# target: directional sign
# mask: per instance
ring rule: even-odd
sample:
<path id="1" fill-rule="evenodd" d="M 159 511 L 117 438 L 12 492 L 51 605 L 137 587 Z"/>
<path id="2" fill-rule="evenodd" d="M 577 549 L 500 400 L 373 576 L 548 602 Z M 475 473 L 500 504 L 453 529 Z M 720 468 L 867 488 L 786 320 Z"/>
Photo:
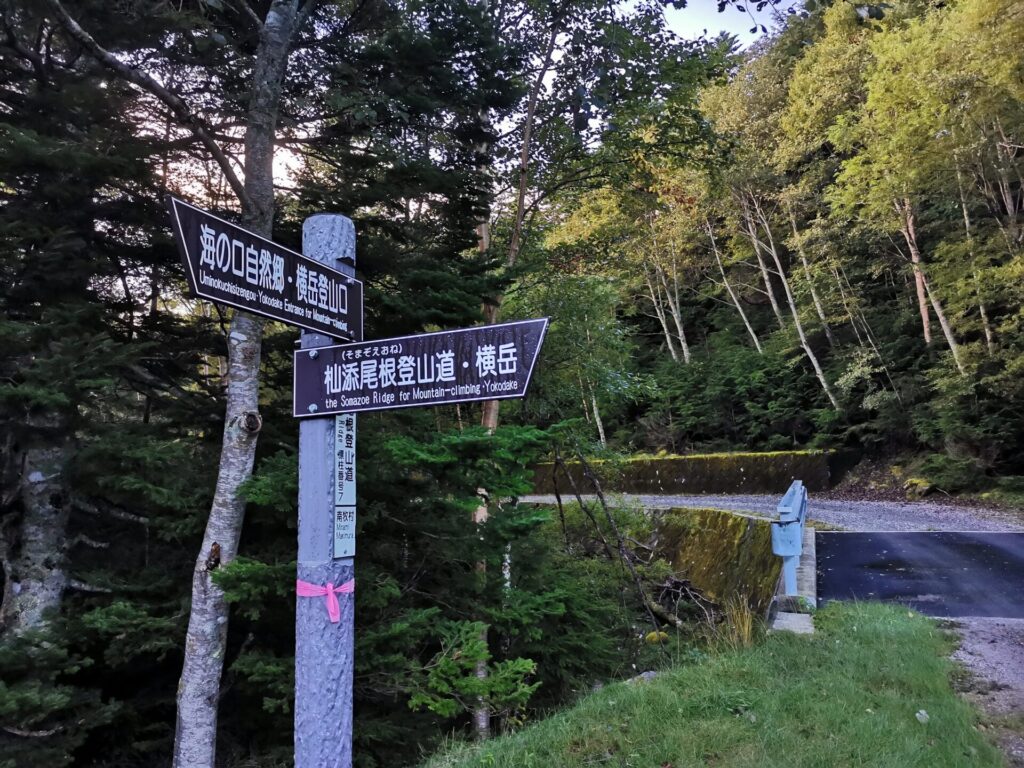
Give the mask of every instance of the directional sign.
<path id="1" fill-rule="evenodd" d="M 190 287 L 194 295 L 337 338 L 345 339 L 362 338 L 363 296 L 362 285 L 359 281 L 178 199 L 168 196 L 167 201 L 178 246 L 184 262 Z"/>
<path id="2" fill-rule="evenodd" d="M 548 319 L 531 320 L 295 351 L 294 416 L 301 417 L 488 400 L 520 398 L 525 395 L 547 328 Z"/>
<path id="3" fill-rule="evenodd" d="M 338 558 L 355 556 L 356 486 L 356 415 L 352 413 L 339 415 L 335 419 L 335 451 L 337 460 L 335 468 L 335 503 L 333 557 Z"/>

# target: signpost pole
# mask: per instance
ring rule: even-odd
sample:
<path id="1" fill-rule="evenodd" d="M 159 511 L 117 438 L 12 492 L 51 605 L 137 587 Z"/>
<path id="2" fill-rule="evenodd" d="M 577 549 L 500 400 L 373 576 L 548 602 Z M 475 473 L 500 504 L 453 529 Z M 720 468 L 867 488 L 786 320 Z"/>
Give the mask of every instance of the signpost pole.
<path id="1" fill-rule="evenodd" d="M 346 586 L 354 587 L 354 557 L 335 558 L 335 498 L 338 455 L 336 418 L 328 416 L 300 421 L 299 452 L 298 546 L 296 622 L 294 753 L 296 768 L 350 768 L 352 764 L 352 712 L 354 648 L 354 592 Z M 355 233 L 352 221 L 341 215 L 319 214 L 305 220 L 303 230 L 303 254 L 354 277 Z M 333 338 L 313 332 L 302 332 L 300 354 L 317 356 L 317 348 L 333 344 Z M 332 616 L 327 609 L 332 604 L 339 609 Z M 347 423 L 354 433 L 354 422 Z"/>

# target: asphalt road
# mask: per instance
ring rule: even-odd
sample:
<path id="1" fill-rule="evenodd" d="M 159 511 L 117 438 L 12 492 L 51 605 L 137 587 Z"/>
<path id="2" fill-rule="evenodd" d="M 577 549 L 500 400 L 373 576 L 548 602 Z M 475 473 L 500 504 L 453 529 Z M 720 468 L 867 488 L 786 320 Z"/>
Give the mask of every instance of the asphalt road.
<path id="1" fill-rule="evenodd" d="M 818 532 L 816 536 L 819 602 L 850 599 L 893 601 L 905 604 L 927 615 L 939 617 L 995 617 L 1024 619 L 1024 533 L 963 532 Z"/>

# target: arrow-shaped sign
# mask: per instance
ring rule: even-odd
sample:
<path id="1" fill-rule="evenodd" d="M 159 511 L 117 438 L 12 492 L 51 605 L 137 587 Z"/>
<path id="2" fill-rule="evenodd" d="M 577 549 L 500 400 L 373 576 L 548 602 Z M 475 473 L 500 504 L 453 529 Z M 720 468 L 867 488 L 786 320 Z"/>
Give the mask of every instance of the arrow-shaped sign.
<path id="1" fill-rule="evenodd" d="M 361 282 L 183 201 L 169 195 L 167 206 L 192 293 L 197 296 L 341 339 L 360 338 L 362 334 L 363 294 Z"/>
<path id="2" fill-rule="evenodd" d="M 548 318 L 295 351 L 294 416 L 299 417 L 524 397 L 547 329 Z"/>

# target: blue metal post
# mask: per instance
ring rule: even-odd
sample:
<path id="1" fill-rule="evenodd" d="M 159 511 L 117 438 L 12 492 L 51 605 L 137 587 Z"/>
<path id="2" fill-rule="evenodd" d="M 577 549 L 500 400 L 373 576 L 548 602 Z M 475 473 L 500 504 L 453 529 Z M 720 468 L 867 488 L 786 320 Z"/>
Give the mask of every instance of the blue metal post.
<path id="1" fill-rule="evenodd" d="M 803 529 L 806 515 L 807 495 L 801 481 L 797 480 L 792 483 L 777 508 L 780 520 L 772 521 L 772 544 L 774 554 L 783 558 L 783 584 L 786 595 L 793 596 L 797 595 L 797 570 L 802 552 Z"/>

